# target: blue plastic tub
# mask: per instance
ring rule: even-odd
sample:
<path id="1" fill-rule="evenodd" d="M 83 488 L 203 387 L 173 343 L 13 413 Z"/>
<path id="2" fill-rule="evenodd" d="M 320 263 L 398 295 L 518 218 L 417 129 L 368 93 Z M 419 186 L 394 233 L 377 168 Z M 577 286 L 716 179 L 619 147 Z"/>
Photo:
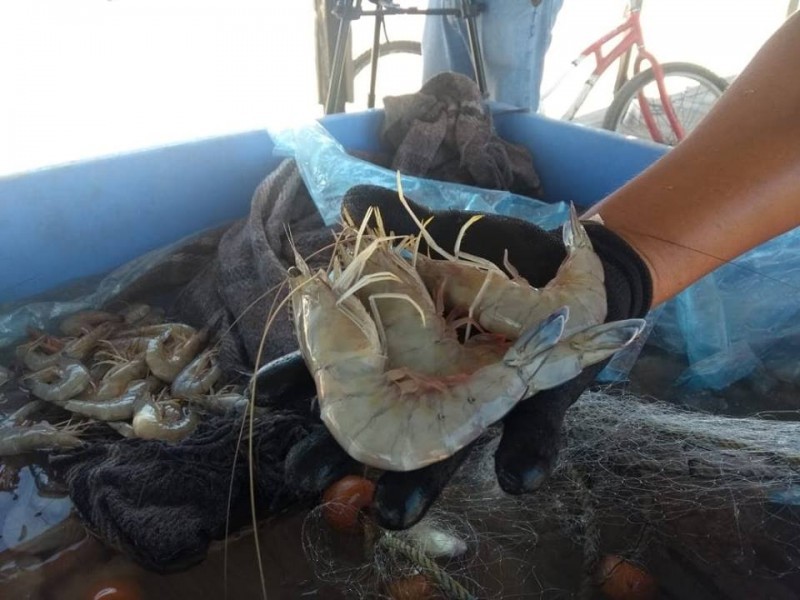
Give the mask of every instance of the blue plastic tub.
<path id="1" fill-rule="evenodd" d="M 104 273 L 148 251 L 176 240 L 186 235 L 245 215 L 255 187 L 278 163 L 269 134 L 261 131 L 191 142 L 59 166 L 0 179 L 0 262 L 3 276 L 0 285 L 0 304 L 19 300 L 78 278 Z M 547 194 L 544 201 L 571 201 L 584 207 L 593 204 L 637 174 L 665 151 L 662 147 L 579 126 L 528 114 L 500 109 L 494 124 L 502 137 L 530 148 Z M 378 148 L 378 134 L 383 115 L 380 111 L 323 118 L 323 124 L 348 149 L 368 150 Z"/>

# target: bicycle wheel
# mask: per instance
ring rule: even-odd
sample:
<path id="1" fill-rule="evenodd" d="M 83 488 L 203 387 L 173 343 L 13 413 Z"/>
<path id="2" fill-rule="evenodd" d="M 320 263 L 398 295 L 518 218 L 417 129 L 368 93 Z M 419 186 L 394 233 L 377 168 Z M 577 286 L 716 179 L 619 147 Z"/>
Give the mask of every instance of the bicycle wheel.
<path id="1" fill-rule="evenodd" d="M 673 146 L 680 141 L 678 134 L 672 129 L 661 100 L 653 69 L 646 69 L 632 78 L 620 88 L 606 112 L 603 124 L 603 128 L 631 136 L 656 141 Z M 727 87 L 727 81 L 705 68 L 689 63 L 667 63 L 662 66 L 664 73 L 664 82 L 676 116 L 683 129 L 684 136 L 696 127 Z"/>
<path id="2" fill-rule="evenodd" d="M 398 94 L 415 92 L 419 89 L 422 73 L 421 50 L 420 41 L 396 40 L 383 43 L 379 46 L 379 68 L 377 80 L 376 98 L 379 104 L 384 96 Z M 354 85 L 353 90 L 354 104 L 356 108 L 366 108 L 369 90 L 372 49 L 370 48 L 354 59 L 353 64 Z"/>

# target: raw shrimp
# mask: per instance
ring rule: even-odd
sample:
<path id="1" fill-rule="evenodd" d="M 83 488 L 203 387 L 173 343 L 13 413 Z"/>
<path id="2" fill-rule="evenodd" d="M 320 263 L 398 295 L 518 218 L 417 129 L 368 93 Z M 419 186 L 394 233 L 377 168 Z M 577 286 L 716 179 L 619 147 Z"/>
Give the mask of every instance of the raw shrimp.
<path id="1" fill-rule="evenodd" d="M 197 331 L 185 325 L 175 324 L 171 324 L 156 337 L 150 340 L 145 355 L 148 366 L 154 375 L 165 382 L 172 382 L 185 366 L 189 364 L 206 342 L 208 335 L 207 328 Z"/>
<path id="2" fill-rule="evenodd" d="M 142 337 L 150 339 L 156 338 L 168 331 L 179 337 L 188 337 L 197 332 L 194 327 L 181 323 L 159 323 L 155 324 L 149 323 L 147 324 L 139 324 L 131 328 L 118 330 L 115 334 L 112 339 L 122 339 L 134 337 Z"/>
<path id="3" fill-rule="evenodd" d="M 295 262 L 301 274 L 291 278 L 294 323 L 301 350 L 317 385 L 322 420 L 343 448 L 357 460 L 376 467 L 400 471 L 414 470 L 446 458 L 476 438 L 491 424 L 500 418 L 535 387 L 535 374 L 563 332 L 565 316 L 559 312 L 536 329 L 527 332 L 496 362 L 472 373 L 440 378 L 433 384 L 411 379 L 399 379 L 388 374 L 386 352 L 376 325 L 358 298 L 336 294 L 323 271 L 312 275 L 299 255 Z"/>
<path id="4" fill-rule="evenodd" d="M 216 362 L 214 350 L 206 350 L 200 354 L 179 373 L 171 385 L 171 390 L 174 397 L 179 398 L 190 398 L 194 396 L 200 396 L 207 393 L 222 375 L 222 371 Z"/>
<path id="5" fill-rule="evenodd" d="M 337 291 L 353 286 L 355 295 L 370 308 L 387 355 L 387 369 L 411 370 L 418 375 L 446 376 L 472 372 L 481 367 L 501 359 L 510 346 L 501 336 L 475 336 L 462 345 L 459 341 L 455 329 L 449 326 L 438 310 L 418 274 L 381 235 L 373 240 L 371 234 L 361 241 L 372 240 L 365 250 L 355 254 L 361 243 L 348 239 L 349 233 L 344 233 L 337 247 L 337 255 L 347 268 L 335 281 L 333 290 Z M 363 284 L 356 286 L 355 276 L 360 276 Z"/>
<path id="6" fill-rule="evenodd" d="M 27 375 L 24 379 L 30 382 L 28 386 L 32 394 L 43 400 L 60 404 L 67 400 L 76 396 L 85 390 L 89 386 L 91 379 L 88 371 L 81 363 L 74 361 L 65 361 L 57 365 L 53 365 Z"/>
<path id="7" fill-rule="evenodd" d="M 77 337 L 82 335 L 91 331 L 101 324 L 112 323 L 119 323 L 123 320 L 121 316 L 104 311 L 96 310 L 88 310 L 76 313 L 64 319 L 60 325 L 60 329 L 64 335 L 72 337 Z"/>
<path id="8" fill-rule="evenodd" d="M 513 275 L 510 279 L 501 269 L 485 262 L 460 257 L 458 247 L 450 260 L 433 260 L 420 254 L 416 258 L 416 268 L 432 295 L 441 294 L 448 309 L 455 309 L 467 314 L 486 330 L 505 335 L 512 339 L 562 306 L 569 306 L 570 317 L 566 327 L 566 335 L 605 322 L 607 307 L 603 266 L 572 206 L 569 219 L 563 229 L 563 238 L 568 254 L 554 278 L 544 288 L 536 289 L 511 269 Z M 428 236 L 423 228 L 420 235 Z"/>
<path id="9" fill-rule="evenodd" d="M 37 371 L 56 364 L 66 359 L 83 360 L 88 357 L 100 341 L 110 334 L 116 326 L 112 323 L 107 322 L 99 325 L 87 333 L 66 343 L 60 351 L 51 354 L 47 354 L 39 350 L 45 339 L 43 337 L 28 343 L 20 345 L 16 350 L 16 354 L 30 370 Z"/>
<path id="10" fill-rule="evenodd" d="M 113 367 L 107 372 L 99 382 L 92 398 L 98 400 L 108 399 L 117 397 L 124 392 L 132 381 L 141 379 L 147 375 L 148 369 L 147 365 L 143 357 L 124 362 Z"/>
<path id="11" fill-rule="evenodd" d="M 67 410 L 84 416 L 103 421 L 116 421 L 130 419 L 134 414 L 138 406 L 148 400 L 151 393 L 161 384 L 154 378 L 132 381 L 118 398 L 99 400 L 85 400 L 81 399 L 69 400 L 63 403 L 62 407 Z"/>
<path id="12" fill-rule="evenodd" d="M 72 432 L 57 429 L 44 422 L 27 427 L 12 426 L 0 428 L 0 456 L 9 456 L 49 449 L 65 449 L 80 446 L 83 442 Z"/>
<path id="13" fill-rule="evenodd" d="M 197 414 L 191 409 L 181 407 L 177 402 L 171 401 L 161 402 L 147 401 L 138 408 L 133 419 L 133 431 L 136 437 L 147 439 L 155 439 L 173 442 L 179 441 L 187 436 L 194 430 L 198 423 Z"/>

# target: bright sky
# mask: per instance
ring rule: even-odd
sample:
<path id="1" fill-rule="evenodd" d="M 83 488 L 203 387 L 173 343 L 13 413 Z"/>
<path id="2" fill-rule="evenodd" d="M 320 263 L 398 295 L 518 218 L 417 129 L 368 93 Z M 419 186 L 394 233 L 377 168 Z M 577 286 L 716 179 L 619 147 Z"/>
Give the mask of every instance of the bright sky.
<path id="1" fill-rule="evenodd" d="M 0 8 L 0 175 L 82 158 L 272 125 L 278 127 L 318 116 L 314 55 L 313 0 L 2 0 Z M 737 73 L 783 18 L 788 0 L 646 0 L 643 16 L 649 47 L 663 60 L 688 60 L 702 64 L 724 76 Z M 625 0 L 565 0 L 548 60 L 546 78 L 563 67 L 579 50 L 620 18 Z M 389 24 L 390 35 L 396 39 L 419 37 L 421 17 L 395 17 Z M 410 92 L 419 88 L 419 73 L 396 73 L 392 73 L 395 85 Z M 356 24 L 356 52 L 369 45 L 371 23 L 366 18 Z"/>

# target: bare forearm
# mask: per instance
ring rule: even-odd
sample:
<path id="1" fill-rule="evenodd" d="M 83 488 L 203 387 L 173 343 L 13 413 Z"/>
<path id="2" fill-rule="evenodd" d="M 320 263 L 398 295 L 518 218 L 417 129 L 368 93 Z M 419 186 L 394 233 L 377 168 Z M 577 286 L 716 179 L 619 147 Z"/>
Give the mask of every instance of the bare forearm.
<path id="1" fill-rule="evenodd" d="M 696 130 L 672 151 L 635 179 L 594 207 L 586 216 L 599 213 L 608 228 L 622 236 L 638 251 L 650 268 L 654 285 L 654 305 L 668 299 L 725 262 L 800 224 L 800 52 L 800 15 L 795 15 L 765 45 Z"/>

